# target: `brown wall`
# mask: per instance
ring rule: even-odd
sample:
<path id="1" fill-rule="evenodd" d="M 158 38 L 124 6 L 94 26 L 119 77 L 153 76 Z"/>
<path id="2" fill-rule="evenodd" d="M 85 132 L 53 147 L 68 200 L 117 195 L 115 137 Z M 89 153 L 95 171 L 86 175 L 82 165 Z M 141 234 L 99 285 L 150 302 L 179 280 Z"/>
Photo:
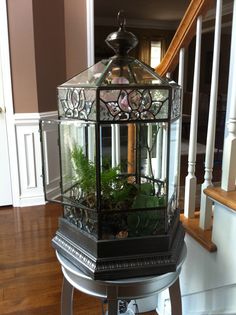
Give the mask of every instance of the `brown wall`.
<path id="1" fill-rule="evenodd" d="M 87 68 L 87 39 L 86 16 L 86 0 L 65 0 L 65 19 L 66 57 L 66 66 L 67 64 L 66 74 L 68 79 L 72 77 Z"/>
<path id="2" fill-rule="evenodd" d="M 13 88 L 13 92 L 15 112 L 19 113 L 42 112 L 57 110 L 57 94 L 56 87 L 70 77 L 80 72 L 87 67 L 86 6 L 86 0 L 7 0 L 9 25 L 10 50 Z"/>
<path id="3" fill-rule="evenodd" d="M 36 61 L 37 84 L 38 98 L 38 112 L 44 112 L 54 110 L 57 108 L 57 96 L 56 87 L 66 81 L 65 46 L 64 13 L 64 0 L 33 0 L 34 28 L 35 55 Z"/>
<path id="4" fill-rule="evenodd" d="M 12 71 L 13 91 L 15 112 L 38 112 L 38 107 L 37 103 L 36 74 L 34 42 L 33 15 L 32 0 L 7 0 L 8 9 L 9 29 L 11 65 Z"/>
<path id="5" fill-rule="evenodd" d="M 23 113 L 53 111 L 57 109 L 56 91 L 56 87 L 67 79 L 87 68 L 87 40 L 86 17 L 86 0 L 7 0 L 8 7 L 9 25 L 10 49 L 12 73 L 14 104 L 16 113 Z M 136 29 L 130 29 L 139 37 L 162 37 L 166 39 L 168 45 L 173 35 L 172 31 Z M 112 29 L 108 28 L 96 27 L 96 47 L 103 51 L 106 50 L 104 42 L 105 39 Z"/>

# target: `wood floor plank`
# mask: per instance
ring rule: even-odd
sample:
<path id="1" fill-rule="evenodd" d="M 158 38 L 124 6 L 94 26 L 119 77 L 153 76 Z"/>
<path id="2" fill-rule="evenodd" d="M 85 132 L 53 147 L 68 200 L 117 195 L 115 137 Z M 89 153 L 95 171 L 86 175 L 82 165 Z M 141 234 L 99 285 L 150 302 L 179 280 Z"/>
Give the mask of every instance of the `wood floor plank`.
<path id="1" fill-rule="evenodd" d="M 62 274 L 60 266 L 56 258 L 54 250 L 51 245 L 51 239 L 54 236 L 58 226 L 58 218 L 63 211 L 59 205 L 51 204 L 42 206 L 19 208 L 8 208 L 4 207 L 0 212 L 0 315 L 60 315 L 60 299 L 62 279 Z M 102 304 L 100 300 L 77 291 L 75 291 L 74 298 L 74 315 L 97 315 L 102 314 Z M 157 312 L 149 312 L 144 315 L 153 315 Z"/>

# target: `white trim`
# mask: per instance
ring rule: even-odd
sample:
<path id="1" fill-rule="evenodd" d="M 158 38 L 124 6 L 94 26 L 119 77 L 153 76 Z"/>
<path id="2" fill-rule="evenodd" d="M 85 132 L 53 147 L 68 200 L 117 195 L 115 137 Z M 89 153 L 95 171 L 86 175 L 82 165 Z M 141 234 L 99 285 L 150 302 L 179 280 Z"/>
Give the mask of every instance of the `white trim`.
<path id="1" fill-rule="evenodd" d="M 221 188 L 227 191 L 231 191 L 235 190 L 236 173 L 235 169 L 236 147 L 236 101 L 235 76 L 236 64 L 235 60 L 236 46 L 236 42 L 235 38 L 236 32 L 236 1 L 234 1 L 233 17 L 232 28 L 231 40 L 230 59 L 229 73 L 228 86 L 227 105 L 226 116 L 226 123 L 225 132 L 224 145 L 222 165 L 222 179 Z"/>
<path id="2" fill-rule="evenodd" d="M 17 161 L 16 140 L 14 124 L 13 109 L 12 83 L 11 78 L 11 69 L 9 47 L 8 26 L 7 9 L 6 4 L 6 0 L 0 0 L 0 28 L 1 32 L 0 41 L 1 57 L 3 62 L 2 64 L 3 87 L 6 112 L 6 119 L 7 133 L 9 153 L 10 169 L 11 182 L 12 190 L 12 199 L 13 206 L 18 206 L 19 186 L 19 181 Z"/>
<path id="3" fill-rule="evenodd" d="M 203 190 L 212 185 L 212 178 L 214 159 L 215 138 L 216 122 L 217 104 L 218 92 L 219 70 L 220 55 L 221 33 L 222 6 L 222 0 L 217 0 L 215 27 L 214 39 L 213 56 L 211 83 L 210 95 L 209 110 L 208 123 L 206 145 L 204 176 L 204 181 L 201 187 L 200 219 L 199 227 L 203 229 L 209 229 L 212 224 L 212 204 L 211 200 L 207 197 Z"/>
<path id="4" fill-rule="evenodd" d="M 179 123 L 178 145 L 178 153 L 179 151 L 178 160 L 178 165 L 177 174 L 180 174 L 181 158 L 181 148 L 182 142 L 181 144 L 182 134 L 182 118 L 183 106 L 184 84 L 185 64 L 185 48 L 182 47 L 180 50 L 179 55 L 179 61 L 178 80 L 178 84 L 180 85 L 181 89 L 181 109 Z M 178 190 L 178 197 L 177 199 L 179 204 L 180 185 L 180 176 L 178 176 L 178 184 L 177 182 Z"/>
<path id="5" fill-rule="evenodd" d="M 42 178 L 42 173 L 41 150 L 39 128 L 39 120 L 29 120 L 28 118 L 27 123 L 23 120 L 19 123 L 16 122 L 15 126 L 17 142 L 17 154 L 18 158 L 19 178 L 19 185 L 18 206 L 30 206 L 38 204 L 45 204 L 44 195 L 43 185 Z"/>
<path id="6" fill-rule="evenodd" d="M 18 113 L 14 114 L 14 118 L 16 126 L 17 125 L 34 124 L 38 122 L 39 122 L 40 119 L 45 118 L 57 118 L 58 116 L 58 111 L 48 111 L 50 112 L 32 113 Z"/>
<path id="7" fill-rule="evenodd" d="M 94 44 L 94 0 L 86 0 L 86 5 L 87 23 L 87 67 L 89 67 L 93 65 L 95 61 Z"/>
<path id="8" fill-rule="evenodd" d="M 201 46 L 202 24 L 202 16 L 198 16 L 197 20 L 196 33 L 195 61 L 194 66 L 194 75 L 193 84 L 192 103 L 191 115 L 190 132 L 189 144 L 188 163 L 188 174 L 185 180 L 185 188 L 184 211 L 184 216 L 192 218 L 194 214 L 196 202 L 196 186 L 197 180 L 195 174 L 196 157 L 197 141 L 198 116 L 199 98 L 200 71 L 201 61 Z"/>

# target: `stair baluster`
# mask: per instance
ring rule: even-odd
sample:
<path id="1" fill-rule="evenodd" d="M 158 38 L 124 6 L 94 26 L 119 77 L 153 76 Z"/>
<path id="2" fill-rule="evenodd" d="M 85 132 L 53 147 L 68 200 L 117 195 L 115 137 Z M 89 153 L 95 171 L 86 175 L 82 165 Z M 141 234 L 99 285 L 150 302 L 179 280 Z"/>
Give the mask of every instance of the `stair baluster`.
<path id="1" fill-rule="evenodd" d="M 235 166 L 236 156 L 236 89 L 235 84 L 236 62 L 235 58 L 236 52 L 236 1 L 234 1 L 233 18 L 232 30 L 231 41 L 230 64 L 229 77 L 228 88 L 227 107 L 227 111 L 229 111 L 228 117 L 228 123 L 226 127 L 228 130 L 228 134 L 225 140 L 224 147 L 222 170 L 222 183 L 221 188 L 227 191 L 231 191 L 235 190 L 236 178 L 236 170 Z"/>
<path id="2" fill-rule="evenodd" d="M 189 148 L 188 163 L 188 174 L 185 181 L 185 190 L 184 213 L 185 217 L 194 217 L 195 208 L 196 192 L 196 178 L 195 173 L 196 157 L 197 135 L 198 116 L 199 94 L 200 71 L 201 55 L 201 46 L 202 24 L 202 16 L 197 17 L 196 38 L 195 59 L 193 84 L 192 103 L 191 119 L 190 128 Z"/>
<path id="3" fill-rule="evenodd" d="M 201 187 L 201 195 L 200 218 L 200 227 L 203 229 L 208 229 L 211 227 L 212 205 L 212 201 L 205 195 L 203 191 L 210 186 L 212 186 L 212 176 L 214 160 L 215 135 L 216 125 L 217 100 L 218 92 L 219 63 L 220 57 L 221 28 L 222 8 L 222 0 L 217 0 L 216 7 L 216 16 L 215 25 L 214 42 L 213 55 L 212 74 L 210 96 L 209 113 L 208 120 L 207 139 L 206 144 L 205 167 L 204 182 Z"/>
<path id="4" fill-rule="evenodd" d="M 185 48 L 181 48 L 180 50 L 179 57 L 179 66 L 178 79 L 178 83 L 181 87 L 182 88 L 181 93 L 181 117 L 179 121 L 180 126 L 179 130 L 178 141 L 178 151 L 180 152 L 179 156 L 178 169 L 178 173 L 180 173 L 181 155 L 181 147 L 182 129 L 182 114 L 183 102 L 184 84 L 184 79 L 185 61 Z M 177 182 L 178 188 L 180 187 L 180 182 Z M 179 189 L 178 190 L 178 203 L 179 201 Z M 178 180 L 180 181 L 180 179 Z"/>

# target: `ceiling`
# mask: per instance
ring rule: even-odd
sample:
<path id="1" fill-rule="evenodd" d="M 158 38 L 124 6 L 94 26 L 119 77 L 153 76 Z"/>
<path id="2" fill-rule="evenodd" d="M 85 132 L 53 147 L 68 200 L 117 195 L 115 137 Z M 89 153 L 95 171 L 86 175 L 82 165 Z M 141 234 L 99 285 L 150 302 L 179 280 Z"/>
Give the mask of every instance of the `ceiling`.
<path id="1" fill-rule="evenodd" d="M 191 0 L 94 0 L 94 9 L 95 25 L 110 25 L 114 26 L 117 25 L 117 14 L 120 10 L 124 10 L 127 22 L 126 24 L 131 27 L 153 28 L 166 29 L 176 29 L 186 10 Z M 223 0 L 223 14 L 232 12 L 233 0 Z"/>
<path id="2" fill-rule="evenodd" d="M 116 17 L 119 10 L 124 10 L 127 21 L 127 25 L 136 24 L 145 24 L 144 21 L 148 21 L 148 24 L 152 23 L 152 24 L 156 23 L 158 28 L 162 23 L 166 27 L 169 23 L 169 28 L 172 28 L 179 23 L 183 16 L 191 0 L 109 0 L 94 0 L 94 8 L 95 24 L 99 25 L 103 25 L 116 24 Z"/>

